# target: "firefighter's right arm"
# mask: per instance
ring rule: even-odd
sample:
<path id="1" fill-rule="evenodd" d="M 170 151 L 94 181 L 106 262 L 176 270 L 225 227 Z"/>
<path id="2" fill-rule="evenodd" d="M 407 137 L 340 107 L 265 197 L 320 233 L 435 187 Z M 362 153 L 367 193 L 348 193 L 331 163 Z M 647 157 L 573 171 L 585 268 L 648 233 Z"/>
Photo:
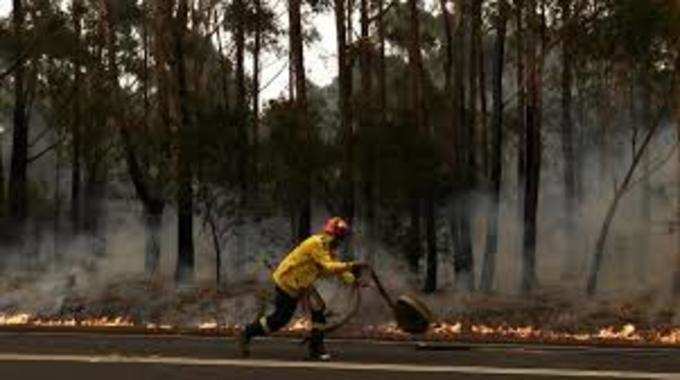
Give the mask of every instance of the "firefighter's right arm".
<path id="1" fill-rule="evenodd" d="M 321 245 L 315 248 L 311 253 L 312 259 L 326 271 L 330 273 L 338 274 L 347 273 L 353 269 L 353 263 L 349 262 L 344 262 L 336 260 L 331 256 L 330 251 Z"/>

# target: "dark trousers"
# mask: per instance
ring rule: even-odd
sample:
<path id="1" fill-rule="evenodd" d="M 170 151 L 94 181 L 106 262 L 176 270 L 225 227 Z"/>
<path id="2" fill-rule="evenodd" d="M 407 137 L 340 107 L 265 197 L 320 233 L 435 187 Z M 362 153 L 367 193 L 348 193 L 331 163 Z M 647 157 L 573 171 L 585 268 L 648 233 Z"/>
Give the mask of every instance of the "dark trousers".
<path id="1" fill-rule="evenodd" d="M 275 309 L 271 314 L 252 323 L 246 327 L 246 334 L 249 339 L 253 337 L 266 335 L 277 331 L 289 323 L 295 312 L 299 300 L 291 296 L 281 289 L 276 286 Z M 325 310 L 321 309 L 319 310 L 312 310 L 311 317 L 313 326 L 310 339 L 310 342 L 313 348 L 318 347 L 323 343 L 324 335 L 322 329 L 326 322 Z"/>

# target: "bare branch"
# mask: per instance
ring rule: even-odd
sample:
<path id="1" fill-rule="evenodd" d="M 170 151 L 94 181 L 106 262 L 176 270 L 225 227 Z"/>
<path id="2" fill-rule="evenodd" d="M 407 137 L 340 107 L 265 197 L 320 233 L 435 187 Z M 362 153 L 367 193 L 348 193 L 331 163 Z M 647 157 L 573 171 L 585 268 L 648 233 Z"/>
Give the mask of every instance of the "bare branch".
<path id="1" fill-rule="evenodd" d="M 62 141 L 58 141 L 54 143 L 47 147 L 37 154 L 33 156 L 28 158 L 27 162 L 30 164 L 42 157 L 42 156 L 56 148 L 61 142 Z"/>

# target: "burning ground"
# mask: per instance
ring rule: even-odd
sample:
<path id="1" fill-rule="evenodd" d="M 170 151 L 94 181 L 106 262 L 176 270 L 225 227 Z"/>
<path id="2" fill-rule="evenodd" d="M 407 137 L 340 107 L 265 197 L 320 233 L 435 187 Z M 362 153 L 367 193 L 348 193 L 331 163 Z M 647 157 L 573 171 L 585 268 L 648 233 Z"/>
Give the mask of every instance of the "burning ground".
<path id="1" fill-rule="evenodd" d="M 564 344 L 680 346 L 680 326 L 677 305 L 671 301 L 663 303 L 652 293 L 590 299 L 586 299 L 561 292 L 548 290 L 530 297 L 466 295 L 450 293 L 441 293 L 423 298 L 440 318 L 425 335 L 413 337 L 398 330 L 386 308 L 372 289 L 365 289 L 361 308 L 355 319 L 333 335 L 337 337 L 392 340 L 421 339 L 435 341 L 498 342 L 525 342 Z M 266 288 L 255 283 L 246 283 L 230 287 L 228 291 L 216 291 L 208 286 L 198 286 L 181 289 L 166 287 L 142 279 L 117 277 L 115 282 L 100 282 L 95 286 L 88 282 L 78 283 L 73 276 L 35 281 L 17 274 L 10 279 L 4 277 L 0 291 L 0 329 L 14 331 L 45 330 L 131 332 L 167 334 L 232 335 L 261 310 L 268 296 Z M 303 336 L 309 325 L 301 309 L 295 319 L 279 336 Z"/>

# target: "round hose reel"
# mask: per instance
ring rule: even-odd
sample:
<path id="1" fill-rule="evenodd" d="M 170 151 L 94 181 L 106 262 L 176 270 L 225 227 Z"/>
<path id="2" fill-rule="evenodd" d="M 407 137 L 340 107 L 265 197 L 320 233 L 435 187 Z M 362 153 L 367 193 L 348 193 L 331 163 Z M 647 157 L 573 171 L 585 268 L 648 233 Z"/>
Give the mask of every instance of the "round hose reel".
<path id="1" fill-rule="evenodd" d="M 398 298 L 394 304 L 393 311 L 395 319 L 399 328 L 405 332 L 413 334 L 421 334 L 426 332 L 433 320 L 432 312 L 429 309 L 424 303 L 413 296 L 409 295 L 403 295 Z"/>

